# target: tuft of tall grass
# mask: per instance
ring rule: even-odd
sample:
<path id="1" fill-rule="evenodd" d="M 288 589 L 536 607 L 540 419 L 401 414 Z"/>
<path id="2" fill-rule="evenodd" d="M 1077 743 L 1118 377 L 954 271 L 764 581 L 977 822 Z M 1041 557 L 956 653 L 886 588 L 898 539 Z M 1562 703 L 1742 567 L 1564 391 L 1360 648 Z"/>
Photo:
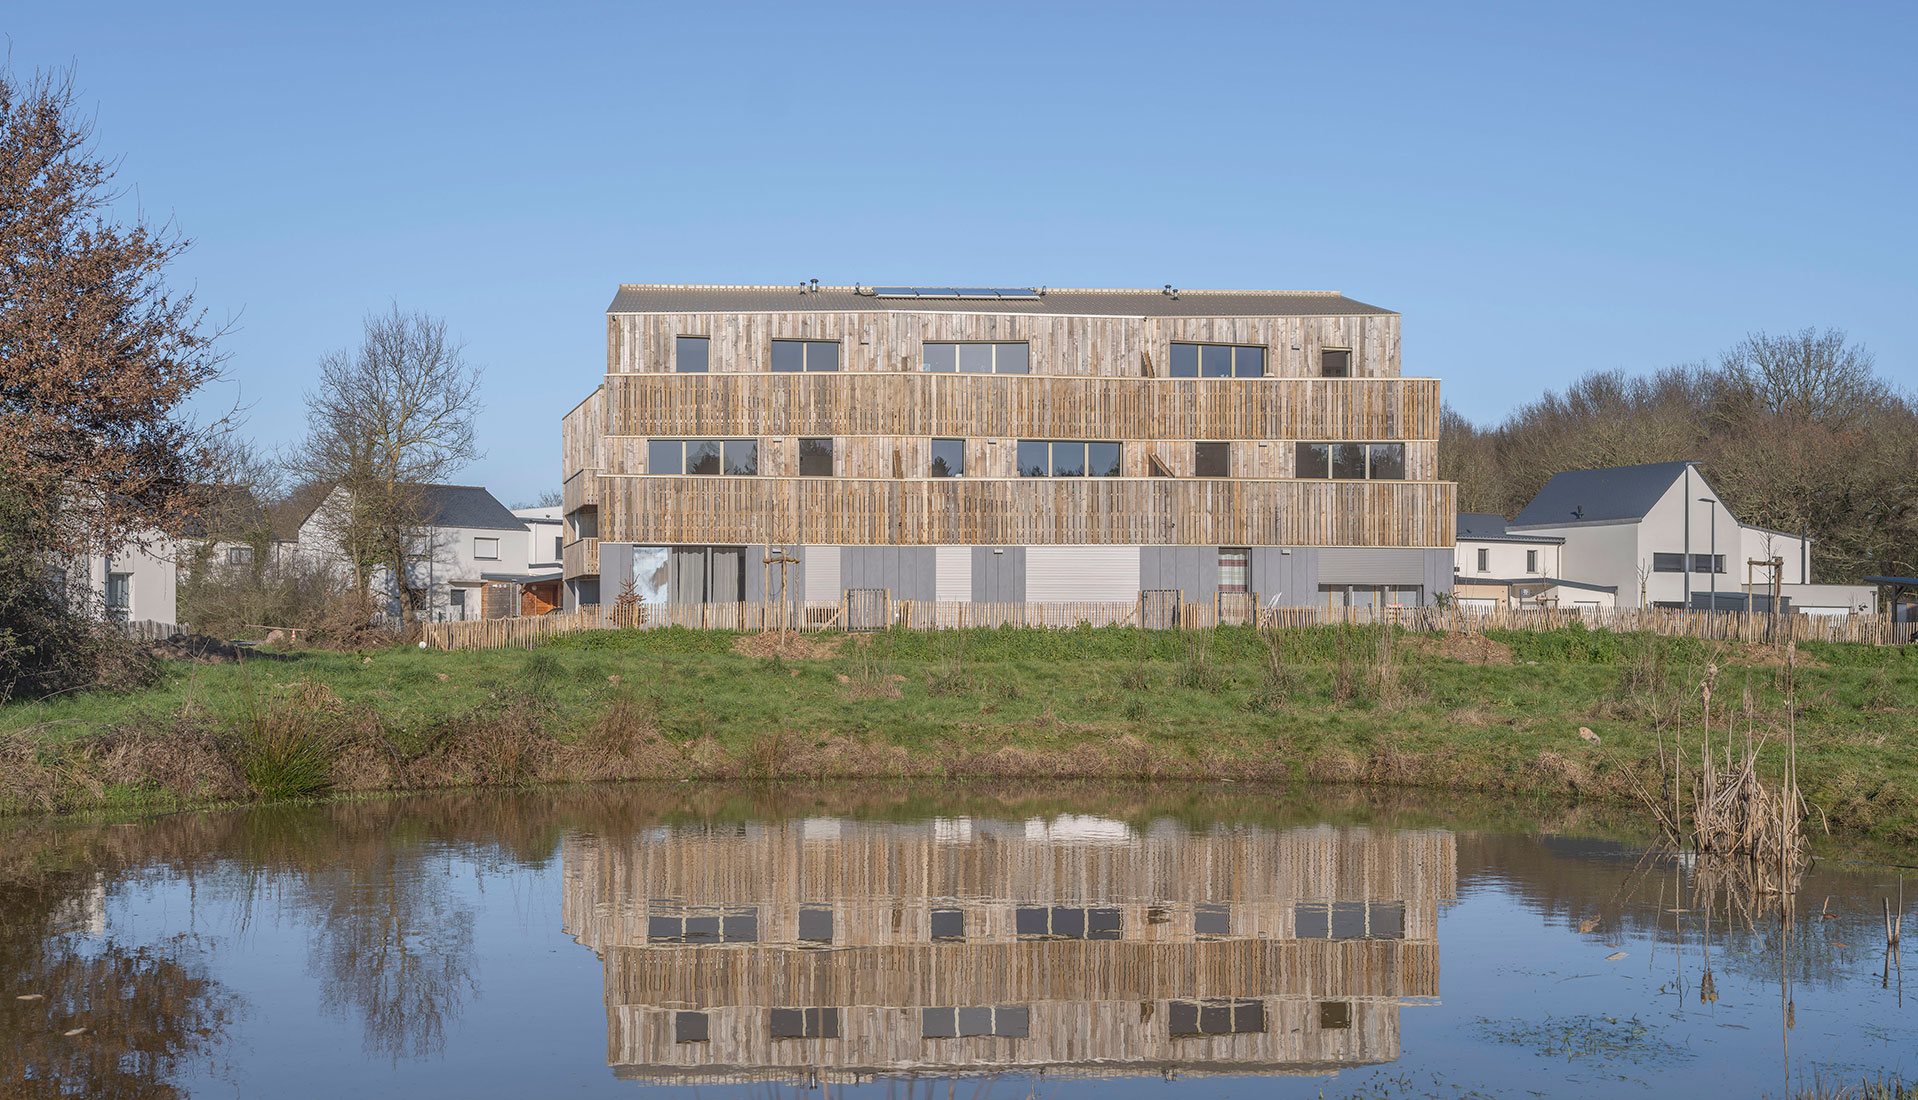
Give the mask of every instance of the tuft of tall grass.
<path id="1" fill-rule="evenodd" d="M 325 684 L 304 680 L 260 691 L 249 677 L 242 676 L 224 724 L 224 743 L 253 797 L 261 802 L 318 797 L 332 790 L 333 766 L 340 740 L 338 700 Z"/>

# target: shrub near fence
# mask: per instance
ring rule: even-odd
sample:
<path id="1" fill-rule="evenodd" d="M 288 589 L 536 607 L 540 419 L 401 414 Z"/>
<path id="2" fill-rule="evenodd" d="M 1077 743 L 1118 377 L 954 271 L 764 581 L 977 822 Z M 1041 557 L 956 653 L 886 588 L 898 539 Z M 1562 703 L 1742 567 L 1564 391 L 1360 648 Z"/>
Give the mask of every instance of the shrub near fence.
<path id="1" fill-rule="evenodd" d="M 1223 625 L 1256 625 L 1259 629 L 1388 623 L 1419 631 L 1476 633 L 1487 630 L 1544 631 L 1579 624 L 1586 628 L 1750 643 L 1823 642 L 1883 643 L 1888 639 L 1885 615 L 1837 617 L 1654 609 L 1465 611 L 1455 608 L 1344 608 L 1300 607 L 1244 609 L 1203 602 L 1179 602 L 1168 619 L 1178 629 L 1207 629 Z M 424 640 L 427 647 L 444 650 L 527 648 L 559 635 L 624 625 L 645 628 L 670 626 L 741 631 L 788 630 L 807 633 L 845 629 L 847 606 L 837 602 L 645 605 L 621 615 L 629 621 L 616 623 L 613 605 L 600 605 L 539 616 L 425 624 Z M 862 622 L 862 626 L 924 630 L 1003 626 L 1066 629 L 1081 626 L 1141 625 L 1142 601 L 1067 603 L 983 603 L 889 599 L 877 603 L 877 621 Z"/>

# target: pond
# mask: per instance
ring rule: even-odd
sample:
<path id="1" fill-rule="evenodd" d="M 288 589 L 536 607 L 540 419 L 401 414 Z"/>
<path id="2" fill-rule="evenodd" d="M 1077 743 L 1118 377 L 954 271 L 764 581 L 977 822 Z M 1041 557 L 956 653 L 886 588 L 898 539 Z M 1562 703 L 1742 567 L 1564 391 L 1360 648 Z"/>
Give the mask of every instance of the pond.
<path id="1" fill-rule="evenodd" d="M 1918 985 L 1906 996 L 1899 957 L 1885 948 L 1884 899 L 1901 897 L 1897 867 L 1822 860 L 1781 896 L 1749 870 L 1648 854 L 1633 827 L 1578 810 L 1352 791 L 1040 786 L 754 789 L 681 784 L 455 796 L 169 816 L 133 823 L 16 823 L 0 831 L 0 1079 L 9 1095 L 482 1097 L 546 1095 L 1103 1097 L 1784 1095 L 1788 1087 L 1918 1069 Z M 1903 904 L 1918 909 L 1918 874 Z"/>

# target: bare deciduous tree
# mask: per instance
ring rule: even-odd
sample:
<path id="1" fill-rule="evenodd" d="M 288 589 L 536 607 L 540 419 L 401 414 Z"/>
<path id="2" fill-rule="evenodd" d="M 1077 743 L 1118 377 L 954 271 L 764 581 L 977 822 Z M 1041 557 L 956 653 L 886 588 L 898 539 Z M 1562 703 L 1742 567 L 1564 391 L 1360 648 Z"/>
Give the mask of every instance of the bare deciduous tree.
<path id="1" fill-rule="evenodd" d="M 442 481 L 479 456 L 473 421 L 479 409 L 480 369 L 465 362 L 462 346 L 448 338 L 445 322 L 421 312 L 404 313 L 396 305 L 387 313 L 368 316 L 361 345 L 331 353 L 321 360 L 320 386 L 308 394 L 308 435 L 303 448 L 289 463 L 299 475 L 338 487 L 326 524 L 352 571 L 355 588 L 366 595 L 376 570 L 385 570 L 406 622 L 413 622 L 423 594 L 413 577 L 413 564 L 430 556 L 424 486 Z"/>

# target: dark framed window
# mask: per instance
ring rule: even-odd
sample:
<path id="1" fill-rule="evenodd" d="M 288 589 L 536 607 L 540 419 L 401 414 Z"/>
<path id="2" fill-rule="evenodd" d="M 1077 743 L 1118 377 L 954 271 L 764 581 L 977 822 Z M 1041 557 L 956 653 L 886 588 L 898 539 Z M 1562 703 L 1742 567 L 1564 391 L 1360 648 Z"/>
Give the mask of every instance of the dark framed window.
<path id="1" fill-rule="evenodd" d="M 1321 376 L 1329 378 L 1345 378 L 1351 376 L 1352 353 L 1350 349 L 1325 348 L 1321 352 Z"/>
<path id="2" fill-rule="evenodd" d="M 1112 442 L 1085 443 L 1073 441 L 1019 440 L 1017 444 L 1016 461 L 1020 477 L 1087 476 L 1110 477 L 1122 475 L 1120 443 Z"/>
<path id="3" fill-rule="evenodd" d="M 1405 475 L 1404 443 L 1384 443 L 1344 442 L 1299 442 L 1295 444 L 1295 477 L 1303 479 L 1381 479 L 1402 480 Z"/>
<path id="4" fill-rule="evenodd" d="M 1725 573 L 1725 555 L 1695 554 L 1692 557 L 1692 565 L 1691 572 L 1696 573 L 1714 573 L 1721 574 Z"/>
<path id="5" fill-rule="evenodd" d="M 1223 442 L 1199 442 L 1194 444 L 1194 477 L 1222 478 L 1230 476 L 1230 444 Z"/>
<path id="6" fill-rule="evenodd" d="M 776 340 L 771 341 L 771 370 L 781 372 L 827 372 L 840 370 L 840 346 L 838 342 L 824 341 Z"/>
<path id="7" fill-rule="evenodd" d="M 709 1018 L 707 1012 L 677 1011 L 674 1015 L 674 1034 L 676 1043 L 705 1042 L 709 1040 Z"/>
<path id="8" fill-rule="evenodd" d="M 126 613 L 130 608 L 130 595 L 132 574 L 123 572 L 108 573 L 105 594 L 106 605 L 109 610 L 118 613 Z"/>
<path id="9" fill-rule="evenodd" d="M 1190 378 L 1263 377 L 1265 373 L 1266 348 L 1257 346 L 1175 343 L 1170 345 L 1169 376 L 1176 378 Z"/>
<path id="10" fill-rule="evenodd" d="M 499 559 L 500 541 L 497 537 L 474 537 L 473 555 L 476 560 L 495 560 Z"/>
<path id="11" fill-rule="evenodd" d="M 1479 548 L 1476 553 L 1477 555 L 1477 571 L 1482 573 L 1489 571 L 1489 549 L 1485 548 Z"/>
<path id="12" fill-rule="evenodd" d="M 1404 906 L 1402 902 L 1376 903 L 1354 901 L 1301 902 L 1295 906 L 1295 932 L 1299 939 L 1402 939 L 1404 935 Z"/>
<path id="13" fill-rule="evenodd" d="M 1661 573 L 1681 573 L 1685 571 L 1685 555 L 1681 553 L 1653 553 L 1653 571 Z"/>
<path id="14" fill-rule="evenodd" d="M 757 440 L 727 440 L 723 442 L 722 465 L 724 474 L 731 476 L 748 476 L 757 474 Z"/>
<path id="15" fill-rule="evenodd" d="M 1539 572 L 1539 551 L 1535 550 L 1526 550 L 1527 573 L 1535 573 Z"/>
<path id="16" fill-rule="evenodd" d="M 1226 905 L 1210 904 L 1196 906 L 1194 917 L 1194 935 L 1205 936 L 1227 936 L 1229 932 L 1229 909 Z"/>
<path id="17" fill-rule="evenodd" d="M 675 339 L 675 357 L 674 368 L 677 373 L 706 373 L 709 369 L 710 338 L 706 337 L 680 336 Z"/>
<path id="18" fill-rule="evenodd" d="M 449 592 L 449 605 L 453 610 L 463 612 L 466 605 L 466 590 L 461 587 L 452 587 Z"/>
<path id="19" fill-rule="evenodd" d="M 809 907 L 800 909 L 798 924 L 798 939 L 803 942 L 812 943 L 831 943 L 834 937 L 834 921 L 833 912 L 830 908 L 816 907 Z"/>
<path id="20" fill-rule="evenodd" d="M 966 1006 L 962 1007 L 927 1007 L 922 1010 L 922 1038 L 958 1038 L 980 1036 L 1028 1038 L 1030 1030 L 1029 1008 L 1025 1006 Z"/>
<path id="21" fill-rule="evenodd" d="M 1015 935 L 1022 938 L 1078 939 L 1088 940 L 1115 940 L 1120 938 L 1121 911 L 1115 908 L 1020 906 L 1015 909 Z"/>
<path id="22" fill-rule="evenodd" d="M 647 942 L 654 944 L 693 944 L 750 943 L 759 941 L 758 910 L 752 907 L 718 909 L 703 909 L 666 913 L 654 913 L 648 917 Z"/>
<path id="23" fill-rule="evenodd" d="M 1167 1023 L 1169 1037 L 1186 1038 L 1217 1035 L 1261 1033 L 1266 1029 L 1263 1002 L 1258 999 L 1224 999 L 1176 1000 L 1168 1002 Z"/>
<path id="24" fill-rule="evenodd" d="M 922 345 L 922 366 L 925 371 L 934 372 L 1030 374 L 1030 348 L 1026 342 L 930 342 Z"/>
<path id="25" fill-rule="evenodd" d="M 750 439 L 716 440 L 667 440 L 653 439 L 648 441 L 648 473 L 658 475 L 680 474 L 714 476 L 718 475 L 749 476 L 757 474 L 757 441 Z"/>
<path id="26" fill-rule="evenodd" d="M 822 1008 L 776 1008 L 771 1010 L 770 1030 L 772 1039 L 811 1038 L 839 1038 L 839 1009 L 835 1007 Z"/>
<path id="27" fill-rule="evenodd" d="M 1318 1025 L 1321 1030 L 1344 1030 L 1351 1028 L 1351 1002 L 1321 1002 L 1318 1007 Z"/>
<path id="28" fill-rule="evenodd" d="M 932 439 L 931 444 L 931 455 L 929 469 L 929 477 L 961 477 L 964 473 L 965 441 L 960 439 Z"/>
<path id="29" fill-rule="evenodd" d="M 832 476 L 834 472 L 834 462 L 833 437 L 801 438 L 798 442 L 798 468 L 800 476 Z"/>

